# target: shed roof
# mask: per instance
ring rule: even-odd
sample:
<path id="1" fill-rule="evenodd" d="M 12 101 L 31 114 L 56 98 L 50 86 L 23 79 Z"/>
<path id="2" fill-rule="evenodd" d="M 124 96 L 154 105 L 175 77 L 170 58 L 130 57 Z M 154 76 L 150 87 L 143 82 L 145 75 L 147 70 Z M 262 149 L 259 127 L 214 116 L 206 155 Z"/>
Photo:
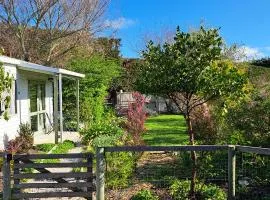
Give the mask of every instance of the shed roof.
<path id="1" fill-rule="evenodd" d="M 42 73 L 55 75 L 56 74 L 61 74 L 66 76 L 79 78 L 83 78 L 86 76 L 83 74 L 79 73 L 63 69 L 59 68 L 45 66 L 17 59 L 5 56 L 0 56 L 0 62 L 10 64 L 15 65 L 20 69 L 28 71 L 32 71 Z"/>

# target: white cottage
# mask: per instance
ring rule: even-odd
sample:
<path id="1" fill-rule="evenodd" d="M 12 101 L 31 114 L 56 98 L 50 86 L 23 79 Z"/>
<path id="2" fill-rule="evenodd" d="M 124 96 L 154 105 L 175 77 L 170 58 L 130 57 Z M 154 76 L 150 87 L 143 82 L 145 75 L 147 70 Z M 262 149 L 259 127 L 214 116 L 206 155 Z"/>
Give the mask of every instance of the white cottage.
<path id="1" fill-rule="evenodd" d="M 4 56 L 0 56 L 0 60 L 3 64 L 4 70 L 12 76 L 14 81 L 11 93 L 11 100 L 9 120 L 7 122 L 2 116 L 5 109 L 1 101 L 2 106 L 0 106 L 0 149 L 3 149 L 8 140 L 15 138 L 20 123 L 29 123 L 34 133 L 34 143 L 58 142 L 62 140 L 63 134 L 63 122 L 62 99 L 62 77 L 71 78 L 77 81 L 77 122 L 79 125 L 79 79 L 84 77 L 84 75 L 79 73 L 74 72 L 63 69 L 44 66 L 16 59 Z M 50 134 L 44 134 L 48 132 L 54 132 Z"/>

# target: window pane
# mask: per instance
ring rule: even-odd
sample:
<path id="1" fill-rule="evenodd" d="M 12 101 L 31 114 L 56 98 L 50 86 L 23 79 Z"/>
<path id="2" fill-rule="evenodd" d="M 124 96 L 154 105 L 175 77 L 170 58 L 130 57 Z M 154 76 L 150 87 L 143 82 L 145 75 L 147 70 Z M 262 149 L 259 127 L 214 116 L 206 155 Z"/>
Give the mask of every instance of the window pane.
<path id="1" fill-rule="evenodd" d="M 37 101 L 38 89 L 37 84 L 33 83 L 29 81 L 29 90 L 30 106 L 30 112 L 37 112 Z"/>
<path id="2" fill-rule="evenodd" d="M 39 126 L 42 131 L 42 129 L 45 130 L 45 125 L 46 121 L 45 123 L 46 119 L 45 113 L 41 113 L 43 114 L 39 114 Z"/>
<path id="3" fill-rule="evenodd" d="M 38 121 L 37 123 L 38 120 L 37 115 L 33 115 L 35 116 L 31 116 L 31 130 L 34 132 L 38 131 Z"/>

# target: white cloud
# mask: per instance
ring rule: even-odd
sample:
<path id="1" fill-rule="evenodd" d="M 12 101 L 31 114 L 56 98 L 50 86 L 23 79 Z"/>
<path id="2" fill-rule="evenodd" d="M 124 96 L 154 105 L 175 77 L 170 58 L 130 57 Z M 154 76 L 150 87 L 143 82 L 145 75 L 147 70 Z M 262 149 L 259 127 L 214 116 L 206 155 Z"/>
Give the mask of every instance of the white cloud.
<path id="1" fill-rule="evenodd" d="M 134 20 L 122 17 L 112 20 L 109 20 L 109 19 L 105 21 L 105 26 L 115 29 L 121 29 L 129 27 L 135 24 L 136 24 L 136 20 L 135 22 Z"/>
<path id="2" fill-rule="evenodd" d="M 261 58 L 264 57 L 265 57 L 265 55 L 262 51 L 261 48 L 252 47 L 246 46 L 242 46 L 238 49 L 240 49 L 240 52 L 243 56 L 241 60 L 242 61 L 248 61 Z"/>

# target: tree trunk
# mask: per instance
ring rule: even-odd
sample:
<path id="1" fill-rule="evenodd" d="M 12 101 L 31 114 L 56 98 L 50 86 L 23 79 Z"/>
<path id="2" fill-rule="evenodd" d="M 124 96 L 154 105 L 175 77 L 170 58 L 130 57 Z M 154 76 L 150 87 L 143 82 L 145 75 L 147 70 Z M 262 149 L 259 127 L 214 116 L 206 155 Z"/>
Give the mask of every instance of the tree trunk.
<path id="1" fill-rule="evenodd" d="M 192 173 L 190 189 L 190 199 L 195 200 L 196 198 L 195 192 L 195 188 L 197 172 L 197 158 L 196 153 L 195 151 L 191 151 L 192 167 Z M 194 145 L 194 134 L 192 126 L 192 123 L 189 115 L 187 116 L 186 117 L 186 122 L 188 126 L 189 141 L 190 145 Z"/>

